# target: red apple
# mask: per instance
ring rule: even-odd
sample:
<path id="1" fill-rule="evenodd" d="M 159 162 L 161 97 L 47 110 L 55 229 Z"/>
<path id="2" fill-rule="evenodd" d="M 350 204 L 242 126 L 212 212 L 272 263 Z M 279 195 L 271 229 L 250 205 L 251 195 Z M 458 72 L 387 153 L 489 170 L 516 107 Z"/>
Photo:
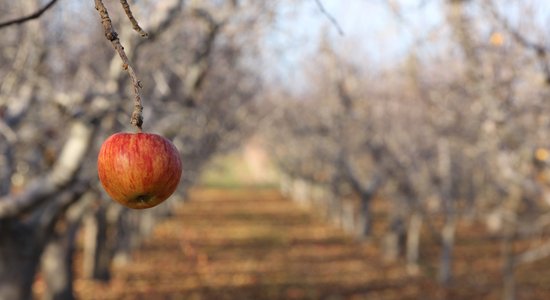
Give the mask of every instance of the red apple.
<path id="1" fill-rule="evenodd" d="M 157 134 L 143 133 L 116 133 L 108 138 L 101 147 L 98 158 L 98 172 L 99 178 L 106 192 L 116 201 L 125 206 L 136 209 L 143 209 L 155 206 L 167 199 L 177 188 L 182 174 L 182 163 L 177 149 L 169 140 Z"/>

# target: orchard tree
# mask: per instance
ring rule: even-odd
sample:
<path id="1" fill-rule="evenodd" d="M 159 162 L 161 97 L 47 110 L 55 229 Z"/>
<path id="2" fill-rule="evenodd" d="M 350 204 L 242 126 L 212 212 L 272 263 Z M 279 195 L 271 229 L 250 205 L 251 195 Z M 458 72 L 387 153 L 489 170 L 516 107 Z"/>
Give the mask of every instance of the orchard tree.
<path id="1" fill-rule="evenodd" d="M 548 50 L 543 39 L 541 24 L 534 17 L 517 25 L 506 19 L 507 11 L 497 2 L 445 1 L 440 4 L 442 23 L 432 32 L 415 32 L 417 40 L 410 48 L 405 58 L 389 67 L 374 71 L 363 53 L 358 60 L 348 48 L 341 50 L 327 39 L 305 66 L 308 86 L 298 92 L 280 91 L 278 101 L 284 103 L 268 124 L 265 133 L 274 156 L 286 177 L 300 184 L 286 184 L 300 196 L 309 194 L 315 205 L 321 205 L 333 215 L 339 216 L 338 224 L 352 223 L 366 225 L 368 206 L 355 204 L 352 212 L 345 213 L 350 198 L 365 199 L 374 191 L 391 204 L 388 230 L 384 239 L 385 253 L 391 256 L 406 252 L 409 270 L 419 272 L 420 231 L 423 227 L 441 247 L 438 279 L 445 286 L 451 283 L 456 228 L 459 222 L 483 222 L 496 234 L 502 235 L 505 294 L 510 300 L 514 294 L 513 270 L 517 265 L 545 258 L 550 252 L 546 241 L 522 253 L 514 253 L 513 246 L 516 239 L 543 233 L 547 227 L 548 195 L 547 167 L 548 159 L 548 105 L 544 104 L 548 93 Z M 529 16 L 534 11 L 528 2 L 510 1 L 518 10 Z M 317 185 L 325 186 L 326 200 L 315 203 Z M 406 21 L 398 6 L 392 6 L 401 23 Z M 285 102 L 279 98 L 291 99 Z"/>
<path id="2" fill-rule="evenodd" d="M 107 281 L 112 260 L 128 261 L 128 251 L 140 241 L 158 219 L 167 215 L 177 199 L 172 199 L 152 209 L 144 211 L 129 210 L 110 200 L 97 181 L 96 160 L 100 145 L 113 133 L 132 129 L 130 123 L 146 132 L 155 132 L 171 140 L 180 153 L 184 171 L 176 198 L 180 198 L 195 181 L 204 165 L 213 155 L 233 148 L 251 132 L 256 119 L 262 113 L 257 98 L 261 85 L 256 67 L 259 47 L 265 25 L 273 21 L 270 12 L 272 6 L 251 1 L 204 1 L 200 2 L 168 1 L 144 1 L 131 8 L 125 0 L 121 6 L 98 1 L 87 3 L 52 1 L 40 6 L 41 1 L 0 3 L 1 10 L 25 17 L 0 21 L 5 39 L 0 51 L 0 129 L 0 171 L 1 181 L 0 216 L 2 220 L 0 254 L 0 299 L 26 299 L 31 297 L 33 281 L 41 263 L 40 272 L 47 286 L 45 297 L 52 299 L 72 299 L 72 255 L 75 250 L 75 237 L 83 225 L 85 275 Z"/>

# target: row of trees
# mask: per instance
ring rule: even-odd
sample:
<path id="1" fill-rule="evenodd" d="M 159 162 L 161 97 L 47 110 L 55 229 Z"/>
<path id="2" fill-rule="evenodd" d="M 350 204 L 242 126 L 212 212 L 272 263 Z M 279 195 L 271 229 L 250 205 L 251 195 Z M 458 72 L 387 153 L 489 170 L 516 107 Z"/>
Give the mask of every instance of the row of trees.
<path id="1" fill-rule="evenodd" d="M 435 33 L 419 32 L 406 57 L 397 64 L 382 70 L 369 69 L 364 57 L 361 63 L 346 50 L 334 47 L 328 37 L 322 38 L 314 59 L 309 58 L 305 66 L 309 85 L 300 92 L 278 91 L 273 99 L 284 104 L 266 127 L 263 133 L 283 173 L 283 189 L 296 199 L 321 209 L 331 220 L 361 237 L 368 237 L 371 231 L 371 205 L 375 195 L 390 202 L 389 226 L 384 240 L 385 254 L 393 258 L 405 252 L 408 270 L 418 272 L 420 233 L 423 227 L 441 244 L 441 260 L 438 278 L 443 285 L 451 283 L 453 251 L 457 223 L 461 220 L 482 221 L 502 239 L 505 297 L 514 299 L 514 267 L 550 256 L 550 242 L 544 241 L 523 253 L 513 252 L 514 240 L 548 231 L 550 129 L 549 78 L 546 41 L 542 38 L 544 29 L 533 15 L 537 11 L 529 1 L 510 1 L 508 8 L 499 6 L 499 1 L 448 1 L 439 6 L 444 22 Z M 525 18 L 518 24 L 509 21 L 510 7 Z M 402 22 L 402 12 L 395 1 L 391 7 Z"/>
<path id="2" fill-rule="evenodd" d="M 59 1 L 39 19 L 2 29 L 0 52 L 0 299 L 30 299 L 37 271 L 46 283 L 45 299 L 72 299 L 73 259 L 77 234 L 83 227 L 84 245 L 84 274 L 91 278 L 109 280 L 111 263 L 128 261 L 130 251 L 152 228 L 157 219 L 169 214 L 177 199 L 146 211 L 131 211 L 111 202 L 99 186 L 95 167 L 98 148 L 109 135 L 119 131 L 130 130 L 130 114 L 132 107 L 131 84 L 120 59 L 103 35 L 100 21 L 91 1 Z M 184 166 L 183 179 L 176 197 L 184 200 L 187 189 L 197 180 L 197 175 L 211 156 L 232 148 L 248 135 L 262 110 L 258 103 L 258 93 L 262 85 L 257 72 L 259 44 L 263 36 L 263 28 L 273 20 L 272 5 L 256 1 L 141 1 L 132 9 L 149 35 L 143 40 L 134 32 L 118 3 L 106 3 L 119 36 L 143 86 L 145 131 L 159 133 L 174 141 L 181 153 Z M 40 10 L 43 1 L 0 1 L 0 10 L 14 16 Z"/>

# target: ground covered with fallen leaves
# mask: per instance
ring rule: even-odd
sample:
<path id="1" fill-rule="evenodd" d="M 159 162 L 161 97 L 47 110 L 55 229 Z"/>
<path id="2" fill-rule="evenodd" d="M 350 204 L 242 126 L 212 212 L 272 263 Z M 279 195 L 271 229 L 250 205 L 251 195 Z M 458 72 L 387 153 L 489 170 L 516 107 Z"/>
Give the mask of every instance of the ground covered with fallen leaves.
<path id="1" fill-rule="evenodd" d="M 194 189 L 189 200 L 176 211 L 173 217 L 160 223 L 151 238 L 135 252 L 131 263 L 113 270 L 113 278 L 108 284 L 79 279 L 75 282 L 78 299 L 445 299 L 501 299 L 499 243 L 488 239 L 473 226 L 459 228 L 455 266 L 456 282 L 445 290 L 434 282 L 437 274 L 438 248 L 428 240 L 422 250 L 422 271 L 420 275 L 407 275 L 403 261 L 385 262 L 382 258 L 378 241 L 356 241 L 309 211 L 284 198 L 275 189 Z M 547 273 L 544 262 L 518 272 L 521 299 L 546 299 L 545 294 L 550 296 L 550 286 L 545 284 L 543 276 L 531 277 L 532 272 Z M 374 227 L 383 228 L 384 222 L 380 222 Z"/>

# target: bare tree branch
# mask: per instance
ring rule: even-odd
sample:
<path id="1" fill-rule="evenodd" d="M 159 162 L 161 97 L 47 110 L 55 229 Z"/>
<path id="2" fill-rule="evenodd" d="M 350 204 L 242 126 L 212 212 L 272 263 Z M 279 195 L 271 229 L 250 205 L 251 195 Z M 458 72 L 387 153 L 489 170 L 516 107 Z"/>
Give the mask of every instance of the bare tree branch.
<path id="1" fill-rule="evenodd" d="M 325 15 L 337 30 L 339 34 L 343 36 L 344 35 L 344 31 L 343 30 L 337 21 L 331 14 L 327 12 L 322 3 L 320 0 L 315 0 L 315 1 L 321 12 L 321 13 Z"/>
<path id="2" fill-rule="evenodd" d="M 148 35 L 149 34 L 142 29 L 133 15 L 130 6 L 127 1 L 128 0 L 120 0 L 120 2 L 128 18 L 132 24 L 134 30 L 139 33 L 142 37 L 147 37 Z"/>
<path id="3" fill-rule="evenodd" d="M 55 194 L 70 183 L 75 177 L 76 172 L 80 169 L 93 137 L 94 129 L 80 121 L 74 121 L 70 135 L 53 169 L 49 174 L 30 183 L 28 188 L 20 194 L 14 195 L 10 195 L 0 198 L 0 218 L 13 217 L 28 211 L 49 197 Z"/>
<path id="4" fill-rule="evenodd" d="M 28 21 L 39 18 L 42 14 L 53 6 L 57 1 L 58 0 L 52 0 L 43 7 L 37 11 L 29 15 L 22 17 L 14 19 L 0 23 L 0 28 L 6 27 L 11 25 L 20 24 L 21 24 Z"/>
<path id="5" fill-rule="evenodd" d="M 51 197 L 56 200 L 54 201 L 48 202 L 47 205 L 39 210 L 32 211 L 36 214 L 31 218 L 29 223 L 39 232 L 38 237 L 40 237 L 42 244 L 50 237 L 50 233 L 54 231 L 54 227 L 56 223 L 63 215 L 68 210 L 71 205 L 80 200 L 85 193 L 90 193 L 90 182 L 87 180 L 79 179 L 68 188 Z"/>
<path id="6" fill-rule="evenodd" d="M 140 94 L 140 90 L 142 87 L 141 82 L 138 80 L 135 72 L 118 37 L 118 35 L 114 29 L 106 7 L 104 5 L 102 0 L 95 0 L 96 9 L 101 17 L 101 22 L 104 28 L 105 37 L 110 41 L 122 60 L 123 62 L 123 67 L 128 73 L 132 82 L 134 94 L 134 110 L 131 119 L 131 124 L 135 126 L 140 133 L 142 130 L 143 118 L 142 114 L 143 108 Z"/>

